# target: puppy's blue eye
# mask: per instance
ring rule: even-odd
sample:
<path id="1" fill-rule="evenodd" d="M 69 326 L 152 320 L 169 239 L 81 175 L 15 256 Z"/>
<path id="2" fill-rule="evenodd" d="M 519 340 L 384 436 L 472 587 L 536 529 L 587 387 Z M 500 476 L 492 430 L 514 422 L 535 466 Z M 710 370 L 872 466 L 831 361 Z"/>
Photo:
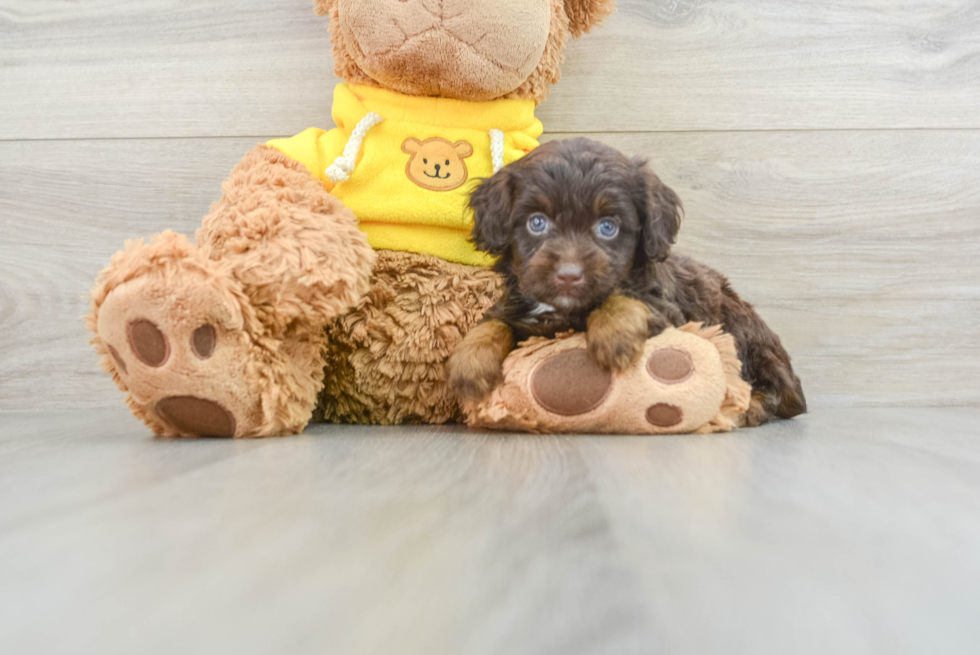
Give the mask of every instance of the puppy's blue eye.
<path id="1" fill-rule="evenodd" d="M 529 219 L 527 225 L 529 231 L 533 234 L 537 234 L 539 235 L 545 233 L 548 229 L 550 222 L 547 217 L 542 214 L 533 214 Z"/>
<path id="2" fill-rule="evenodd" d="M 600 238 L 611 239 L 617 236 L 619 231 L 619 226 L 614 220 L 606 218 L 600 220 L 596 225 L 595 230 Z"/>

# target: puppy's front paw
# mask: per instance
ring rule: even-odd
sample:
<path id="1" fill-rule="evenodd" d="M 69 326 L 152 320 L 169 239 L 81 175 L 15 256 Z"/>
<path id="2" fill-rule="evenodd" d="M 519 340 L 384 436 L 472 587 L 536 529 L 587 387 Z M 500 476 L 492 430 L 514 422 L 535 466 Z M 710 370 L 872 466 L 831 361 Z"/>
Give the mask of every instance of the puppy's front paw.
<path id="1" fill-rule="evenodd" d="M 648 320 L 650 315 L 648 308 L 638 301 L 620 296 L 613 296 L 589 316 L 587 331 L 588 352 L 597 365 L 607 370 L 622 371 L 636 363 L 643 351 L 644 346 L 649 334 Z"/>
<path id="2" fill-rule="evenodd" d="M 630 334 L 608 330 L 600 331 L 596 334 L 590 329 L 587 335 L 588 351 L 594 362 L 605 370 L 620 371 L 627 369 L 637 361 L 642 353 L 645 341 L 645 332 Z"/>
<path id="3" fill-rule="evenodd" d="M 503 361 L 511 349 L 512 341 L 510 329 L 502 322 L 492 320 L 479 325 L 471 331 L 455 350 L 448 362 L 448 384 L 450 389 L 462 403 L 480 401 L 491 393 L 503 380 Z"/>
<path id="4" fill-rule="evenodd" d="M 449 361 L 449 384 L 456 397 L 462 402 L 473 402 L 481 400 L 491 393 L 503 379 L 502 362 L 493 357 L 489 357 L 487 351 L 478 351 L 467 353 L 456 352 L 460 355 L 454 355 Z"/>

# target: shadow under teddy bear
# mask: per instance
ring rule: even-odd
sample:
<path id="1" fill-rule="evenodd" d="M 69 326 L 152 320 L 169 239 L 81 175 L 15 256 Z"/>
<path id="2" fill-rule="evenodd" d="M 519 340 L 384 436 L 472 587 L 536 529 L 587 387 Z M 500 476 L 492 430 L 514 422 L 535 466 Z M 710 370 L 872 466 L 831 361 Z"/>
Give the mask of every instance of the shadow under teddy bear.
<path id="1" fill-rule="evenodd" d="M 298 433 L 312 420 L 385 424 L 404 422 L 437 423 L 461 419 L 458 405 L 446 389 L 445 361 L 464 335 L 500 296 L 501 282 L 469 240 L 472 221 L 465 209 L 471 180 L 487 177 L 534 148 L 543 129 L 533 112 L 557 80 L 566 38 L 583 34 L 613 11 L 613 0 L 443 0 L 436 12 L 423 0 L 315 0 L 316 12 L 329 17 L 335 71 L 345 81 L 335 88 L 332 130 L 310 129 L 293 138 L 273 141 L 248 152 L 223 184 L 222 195 L 205 218 L 194 243 L 171 231 L 126 244 L 97 279 L 88 323 L 105 368 L 125 393 L 131 410 L 159 435 L 255 437 Z"/>

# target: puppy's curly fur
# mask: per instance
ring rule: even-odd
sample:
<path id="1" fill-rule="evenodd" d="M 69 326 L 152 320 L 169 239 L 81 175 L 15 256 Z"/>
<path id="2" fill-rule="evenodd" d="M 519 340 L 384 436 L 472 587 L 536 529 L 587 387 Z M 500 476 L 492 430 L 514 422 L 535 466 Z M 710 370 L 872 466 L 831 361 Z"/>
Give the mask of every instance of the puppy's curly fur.
<path id="1" fill-rule="evenodd" d="M 776 417 L 789 418 L 807 411 L 803 390 L 780 340 L 720 273 L 685 256 L 670 254 L 681 224 L 682 208 L 679 198 L 639 159 L 630 159 L 609 146 L 585 139 L 550 142 L 481 183 L 469 200 L 475 214 L 474 243 L 482 250 L 500 257 L 495 268 L 506 279 L 506 294 L 472 333 L 458 347 L 449 362 L 450 384 L 462 400 L 476 400 L 486 395 L 500 380 L 503 360 L 516 343 L 535 335 L 549 337 L 566 330 L 586 331 L 590 354 L 599 365 L 615 371 L 630 367 L 639 356 L 645 341 L 668 327 L 695 321 L 721 325 L 737 340 L 744 378 L 753 386 L 753 401 L 741 424 L 758 425 Z"/>

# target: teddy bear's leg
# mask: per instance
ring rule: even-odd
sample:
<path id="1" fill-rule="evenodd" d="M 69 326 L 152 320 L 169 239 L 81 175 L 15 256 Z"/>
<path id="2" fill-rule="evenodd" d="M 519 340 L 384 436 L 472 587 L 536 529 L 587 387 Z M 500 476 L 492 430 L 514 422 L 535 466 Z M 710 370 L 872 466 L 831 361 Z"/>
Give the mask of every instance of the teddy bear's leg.
<path id="1" fill-rule="evenodd" d="M 512 352 L 504 363 L 504 382 L 487 398 L 466 404 L 467 422 L 475 427 L 546 432 L 641 434 L 707 433 L 731 430 L 750 403 L 751 386 L 740 378 L 741 365 L 733 338 L 716 326 L 706 328 L 697 322 L 670 329 L 646 341 L 637 361 L 621 371 L 612 372 L 595 364 L 584 333 L 552 339 L 534 338 Z"/>
<path id="2" fill-rule="evenodd" d="M 242 159 L 223 186 L 223 198 L 213 205 L 197 234 L 197 245 L 170 231 L 156 236 L 150 244 L 132 243 L 114 257 L 95 287 L 88 324 L 96 334 L 92 341 L 104 356 L 103 366 L 129 396 L 127 400 L 134 414 L 159 434 L 171 436 L 267 436 L 299 432 L 310 419 L 322 381 L 324 325 L 351 307 L 367 289 L 374 255 L 351 212 L 312 178 L 304 167 L 275 150 L 262 145 Z"/>
<path id="3" fill-rule="evenodd" d="M 446 387 L 446 361 L 463 336 L 499 298 L 502 292 L 501 277 L 489 269 L 452 263 L 429 255 L 381 250 L 378 255 L 371 288 L 354 310 L 335 321 L 328 329 L 326 380 L 316 418 L 328 421 L 386 424 L 403 423 L 441 423 L 460 419 L 458 404 Z"/>

